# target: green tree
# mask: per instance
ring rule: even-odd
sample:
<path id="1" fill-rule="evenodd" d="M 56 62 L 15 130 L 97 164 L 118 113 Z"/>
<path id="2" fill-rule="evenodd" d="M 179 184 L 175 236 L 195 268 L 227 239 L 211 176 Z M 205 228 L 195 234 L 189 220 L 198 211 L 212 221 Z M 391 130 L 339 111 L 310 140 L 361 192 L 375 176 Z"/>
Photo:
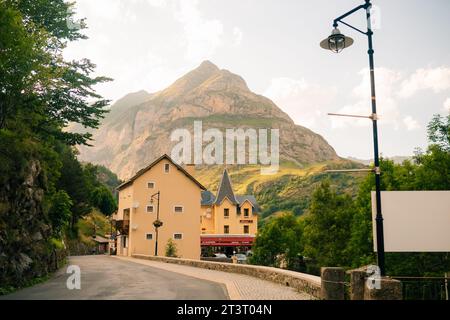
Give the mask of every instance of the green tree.
<path id="1" fill-rule="evenodd" d="M 5 248 L 0 256 L 0 285 L 21 285 L 29 279 L 45 274 L 51 269 L 49 253 L 51 231 L 61 233 L 67 220 L 69 199 L 73 201 L 70 208 L 72 227 L 77 219 L 90 210 L 90 194 L 83 177 L 83 172 L 73 152 L 68 146 L 78 144 L 88 144 L 91 135 L 66 132 L 65 128 L 70 123 L 78 123 L 87 128 L 96 128 L 104 115 L 108 101 L 97 95 L 93 87 L 110 79 L 103 77 L 92 77 L 95 65 L 85 58 L 79 61 L 65 61 L 62 52 L 68 42 L 85 38 L 81 31 L 85 26 L 83 22 L 80 29 L 70 28 L 67 22 L 74 14 L 69 9 L 74 5 L 61 0 L 1 0 L 0 5 L 0 179 L 0 248 Z"/>
<path id="2" fill-rule="evenodd" d="M 73 236 L 77 236 L 76 224 L 79 219 L 92 211 L 91 198 L 91 192 L 94 191 L 90 189 L 85 177 L 82 166 L 78 161 L 73 150 L 68 147 L 64 147 L 60 154 L 62 163 L 61 174 L 57 184 L 58 189 L 65 190 L 72 200 L 73 202 L 71 209 L 72 215 L 70 223 L 70 228 Z"/>
<path id="3" fill-rule="evenodd" d="M 255 264 L 279 267 L 281 262 L 282 257 L 288 268 L 293 269 L 297 264 L 302 250 L 301 243 L 302 230 L 298 218 L 291 213 L 287 213 L 270 220 L 258 233 L 253 250 L 253 255 L 250 260 L 251 264 Z"/>
<path id="4" fill-rule="evenodd" d="M 51 198 L 51 206 L 48 213 L 49 218 L 51 222 L 54 235 L 58 238 L 61 238 L 62 233 L 66 227 L 68 227 L 71 220 L 72 215 L 71 210 L 73 203 L 68 194 L 65 191 L 61 190 L 54 194 Z"/>
<path id="5" fill-rule="evenodd" d="M 69 28 L 67 21 L 75 15 L 71 9 L 73 5 L 60 0 L 44 0 L 40 1 L 24 0 L 6 0 L 1 3 L 1 11 L 6 21 L 3 30 L 0 40 L 1 50 L 0 60 L 2 67 L 0 73 L 0 85 L 4 89 L 0 91 L 0 128 L 15 128 L 18 122 L 27 125 L 28 133 L 45 141 L 50 135 L 71 145 L 80 144 L 87 144 L 92 134 L 71 133 L 61 130 L 71 122 L 81 123 L 84 127 L 97 128 L 100 120 L 107 111 L 103 108 L 110 102 L 103 99 L 94 91 L 93 86 L 111 80 L 105 77 L 90 77 L 96 66 L 87 59 L 76 61 L 64 61 L 61 51 L 66 47 L 67 42 L 85 38 L 80 31 L 86 26 L 81 22 L 80 30 Z"/>
<path id="6" fill-rule="evenodd" d="M 167 242 L 165 250 L 165 253 L 166 257 L 177 257 L 177 247 L 173 240 L 171 239 L 170 238 Z"/>
<path id="7" fill-rule="evenodd" d="M 93 205 L 99 209 L 104 215 L 109 216 L 117 210 L 117 204 L 110 191 L 106 186 L 102 185 L 93 190 L 92 197 L 92 201 Z"/>
<path id="8" fill-rule="evenodd" d="M 330 186 L 329 181 L 323 181 L 313 194 L 311 203 L 308 214 L 304 218 L 304 255 L 313 261 L 316 266 L 315 272 L 318 273 L 318 267 L 325 266 L 348 266 L 350 263 L 347 251 L 347 243 L 350 237 L 350 227 L 355 209 L 350 196 L 344 194 L 340 195 L 335 192 Z"/>
<path id="9" fill-rule="evenodd" d="M 446 152 L 450 152 L 450 115 L 443 117 L 439 114 L 435 114 L 427 127 L 428 138 L 432 145 L 437 145 L 442 151 Z"/>

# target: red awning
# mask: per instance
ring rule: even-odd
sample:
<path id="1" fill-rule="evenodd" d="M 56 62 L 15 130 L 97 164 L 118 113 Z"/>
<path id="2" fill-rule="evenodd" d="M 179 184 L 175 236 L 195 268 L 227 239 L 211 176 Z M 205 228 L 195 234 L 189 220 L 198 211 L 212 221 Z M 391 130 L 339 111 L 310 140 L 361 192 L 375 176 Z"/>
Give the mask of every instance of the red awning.
<path id="1" fill-rule="evenodd" d="M 229 237 L 221 236 L 214 237 L 210 236 L 205 237 L 201 235 L 201 246 L 250 246 L 252 245 L 254 241 L 254 237 L 250 236 Z"/>

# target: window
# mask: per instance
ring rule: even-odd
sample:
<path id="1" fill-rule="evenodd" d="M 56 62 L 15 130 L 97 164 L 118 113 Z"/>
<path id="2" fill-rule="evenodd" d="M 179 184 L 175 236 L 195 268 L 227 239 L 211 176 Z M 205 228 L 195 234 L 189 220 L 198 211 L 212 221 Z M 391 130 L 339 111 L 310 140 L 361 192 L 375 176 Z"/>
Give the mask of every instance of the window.
<path id="1" fill-rule="evenodd" d="M 175 240 L 182 240 L 183 238 L 183 234 L 179 233 L 177 233 L 173 234 L 174 241 Z"/>
<path id="2" fill-rule="evenodd" d="M 244 210 L 244 217 L 247 218 L 249 217 L 249 210 L 250 209 L 246 208 Z"/>
<path id="3" fill-rule="evenodd" d="M 249 234 L 249 227 L 250 226 L 246 225 L 242 228 L 244 228 L 244 234 Z"/>
<path id="4" fill-rule="evenodd" d="M 147 233 L 146 236 L 146 240 L 152 240 L 153 238 L 153 234 L 151 233 Z"/>
<path id="5" fill-rule="evenodd" d="M 122 246 L 123 248 L 127 248 L 127 237 L 125 236 L 123 237 L 122 238 Z"/>
<path id="6" fill-rule="evenodd" d="M 174 206 L 174 212 L 177 213 L 183 213 L 184 209 L 184 207 L 182 206 L 176 205 L 178 206 Z"/>
<path id="7" fill-rule="evenodd" d="M 154 189 L 155 187 L 155 182 L 148 182 L 148 185 L 147 185 L 149 189 Z"/>
<path id="8" fill-rule="evenodd" d="M 154 211 L 154 206 L 152 205 L 148 205 L 146 208 L 147 213 L 153 213 Z"/>
<path id="9" fill-rule="evenodd" d="M 229 210 L 230 209 L 226 208 L 224 210 L 224 218 L 227 219 L 229 218 Z"/>
<path id="10" fill-rule="evenodd" d="M 230 226 L 226 225 L 224 227 L 224 234 L 229 234 L 229 227 Z"/>
<path id="11" fill-rule="evenodd" d="M 165 165 L 164 163 L 164 171 L 165 173 L 169 173 L 170 169 L 170 164 L 166 163 Z"/>

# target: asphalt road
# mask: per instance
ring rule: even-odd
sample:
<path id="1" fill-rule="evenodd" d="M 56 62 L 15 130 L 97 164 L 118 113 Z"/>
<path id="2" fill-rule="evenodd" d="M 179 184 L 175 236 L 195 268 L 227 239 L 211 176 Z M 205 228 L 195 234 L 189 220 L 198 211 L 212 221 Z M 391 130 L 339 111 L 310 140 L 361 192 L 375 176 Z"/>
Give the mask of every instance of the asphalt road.
<path id="1" fill-rule="evenodd" d="M 172 272 L 106 256 L 82 256 L 80 257 L 71 257 L 67 266 L 58 271 L 50 280 L 32 287 L 23 289 L 6 296 L 0 296 L 0 299 L 41 300 L 64 300 L 75 299 L 104 300 L 109 299 L 128 300 L 132 299 L 147 300 L 213 300 L 228 299 L 225 287 L 215 282 L 195 278 Z M 65 273 L 69 265 L 79 265 L 81 272 L 81 289 L 68 290 L 66 283 L 71 274 Z"/>

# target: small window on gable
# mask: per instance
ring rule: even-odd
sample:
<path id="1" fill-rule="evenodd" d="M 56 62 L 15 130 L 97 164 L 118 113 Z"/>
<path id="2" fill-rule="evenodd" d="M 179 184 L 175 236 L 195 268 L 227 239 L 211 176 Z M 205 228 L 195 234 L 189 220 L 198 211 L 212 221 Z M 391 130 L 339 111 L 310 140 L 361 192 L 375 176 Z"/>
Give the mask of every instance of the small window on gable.
<path id="1" fill-rule="evenodd" d="M 155 182 L 148 182 L 147 186 L 148 186 L 149 189 L 154 189 L 155 187 Z"/>
<path id="2" fill-rule="evenodd" d="M 149 213 L 153 213 L 154 211 L 154 206 L 152 205 L 148 205 L 146 210 L 148 214 Z"/>
<path id="3" fill-rule="evenodd" d="M 250 209 L 246 208 L 244 210 L 244 217 L 249 217 L 249 210 Z"/>
<path id="4" fill-rule="evenodd" d="M 183 206 L 174 206 L 174 212 L 177 213 L 183 213 L 184 209 Z"/>
<path id="5" fill-rule="evenodd" d="M 147 233 L 146 236 L 146 240 L 152 240 L 153 238 L 153 234 L 151 233 Z"/>
<path id="6" fill-rule="evenodd" d="M 224 211 L 224 218 L 227 219 L 229 218 L 229 208 L 225 208 Z"/>
<path id="7" fill-rule="evenodd" d="M 179 233 L 175 233 L 173 236 L 174 240 L 182 240 L 183 238 L 183 234 Z"/>
<path id="8" fill-rule="evenodd" d="M 168 163 L 164 164 L 164 171 L 165 173 L 169 173 L 170 171 L 170 165 L 171 164 Z"/>

